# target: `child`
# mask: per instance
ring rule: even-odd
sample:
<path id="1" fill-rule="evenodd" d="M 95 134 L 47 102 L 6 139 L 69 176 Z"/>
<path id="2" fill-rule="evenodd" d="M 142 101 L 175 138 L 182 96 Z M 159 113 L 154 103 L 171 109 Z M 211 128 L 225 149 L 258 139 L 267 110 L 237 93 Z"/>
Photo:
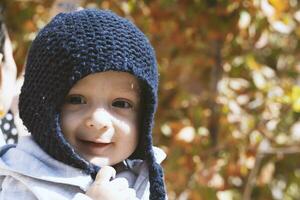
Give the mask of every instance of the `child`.
<path id="1" fill-rule="evenodd" d="M 33 42 L 29 52 L 26 67 L 24 84 L 21 91 L 19 105 L 20 115 L 31 136 L 22 138 L 16 147 L 6 146 L 1 150 L 0 169 L 0 182 L 2 186 L 0 199 L 92 199 L 96 200 L 141 199 L 161 200 L 166 198 L 162 170 L 159 164 L 165 157 L 162 151 L 152 147 L 152 140 L 151 131 L 157 103 L 158 76 L 156 60 L 153 49 L 143 33 L 129 21 L 109 11 L 87 9 L 66 14 L 59 14 L 47 25 L 42 29 Z"/>

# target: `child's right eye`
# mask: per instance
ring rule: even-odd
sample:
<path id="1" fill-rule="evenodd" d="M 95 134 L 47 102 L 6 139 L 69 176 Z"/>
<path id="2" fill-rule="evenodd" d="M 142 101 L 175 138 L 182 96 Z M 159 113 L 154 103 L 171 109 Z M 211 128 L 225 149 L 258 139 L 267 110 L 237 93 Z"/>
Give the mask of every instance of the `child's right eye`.
<path id="1" fill-rule="evenodd" d="M 66 100 L 65 98 L 65 103 L 70 104 L 76 104 L 74 105 L 79 104 L 86 104 L 86 101 L 84 97 L 80 95 L 69 95 L 71 96 L 67 96 Z"/>

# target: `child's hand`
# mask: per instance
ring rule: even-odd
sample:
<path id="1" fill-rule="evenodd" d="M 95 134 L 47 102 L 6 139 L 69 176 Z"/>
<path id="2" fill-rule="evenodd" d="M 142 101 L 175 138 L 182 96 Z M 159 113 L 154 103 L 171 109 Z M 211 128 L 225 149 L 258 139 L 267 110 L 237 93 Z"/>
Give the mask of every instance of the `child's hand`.
<path id="1" fill-rule="evenodd" d="M 94 182 L 87 191 L 86 194 L 88 196 L 94 200 L 136 200 L 136 194 L 134 189 L 130 188 L 129 189 L 128 181 L 124 178 L 116 178 L 110 181 L 110 179 L 115 177 L 116 173 L 115 169 L 114 168 L 109 166 L 104 166 L 106 167 L 102 167 L 98 173 Z"/>

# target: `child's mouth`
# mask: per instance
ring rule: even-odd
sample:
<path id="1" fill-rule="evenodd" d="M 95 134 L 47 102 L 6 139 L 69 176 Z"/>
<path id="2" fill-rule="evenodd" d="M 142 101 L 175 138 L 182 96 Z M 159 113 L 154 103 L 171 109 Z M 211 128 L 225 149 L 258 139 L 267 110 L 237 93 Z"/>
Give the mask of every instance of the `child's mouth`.
<path id="1" fill-rule="evenodd" d="M 93 149 L 102 149 L 106 147 L 107 147 L 113 143 L 109 142 L 96 142 L 85 140 L 80 140 L 80 141 L 85 147 Z"/>

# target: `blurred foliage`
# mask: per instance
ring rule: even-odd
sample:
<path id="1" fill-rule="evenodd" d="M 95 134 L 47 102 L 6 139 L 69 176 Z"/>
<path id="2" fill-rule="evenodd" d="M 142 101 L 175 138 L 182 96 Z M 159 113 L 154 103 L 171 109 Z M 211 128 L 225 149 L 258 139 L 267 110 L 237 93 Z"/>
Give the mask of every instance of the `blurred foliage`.
<path id="1" fill-rule="evenodd" d="M 300 25 L 300 6 L 297 0 L 156 0 L 101 1 L 83 0 L 81 6 L 110 9 L 134 21 L 149 38 L 156 50 L 161 78 L 159 108 L 156 117 L 155 142 L 167 152 L 168 157 L 164 164 L 166 182 L 170 200 L 175 199 L 209 200 L 217 199 L 224 200 L 247 199 L 264 200 L 270 199 L 287 200 L 300 199 L 300 118 Z M 50 18 L 49 11 L 54 1 L 49 0 L 0 0 L 5 9 L 5 15 L 8 29 L 14 45 L 14 55 L 21 73 L 28 47 L 37 32 Z"/>

